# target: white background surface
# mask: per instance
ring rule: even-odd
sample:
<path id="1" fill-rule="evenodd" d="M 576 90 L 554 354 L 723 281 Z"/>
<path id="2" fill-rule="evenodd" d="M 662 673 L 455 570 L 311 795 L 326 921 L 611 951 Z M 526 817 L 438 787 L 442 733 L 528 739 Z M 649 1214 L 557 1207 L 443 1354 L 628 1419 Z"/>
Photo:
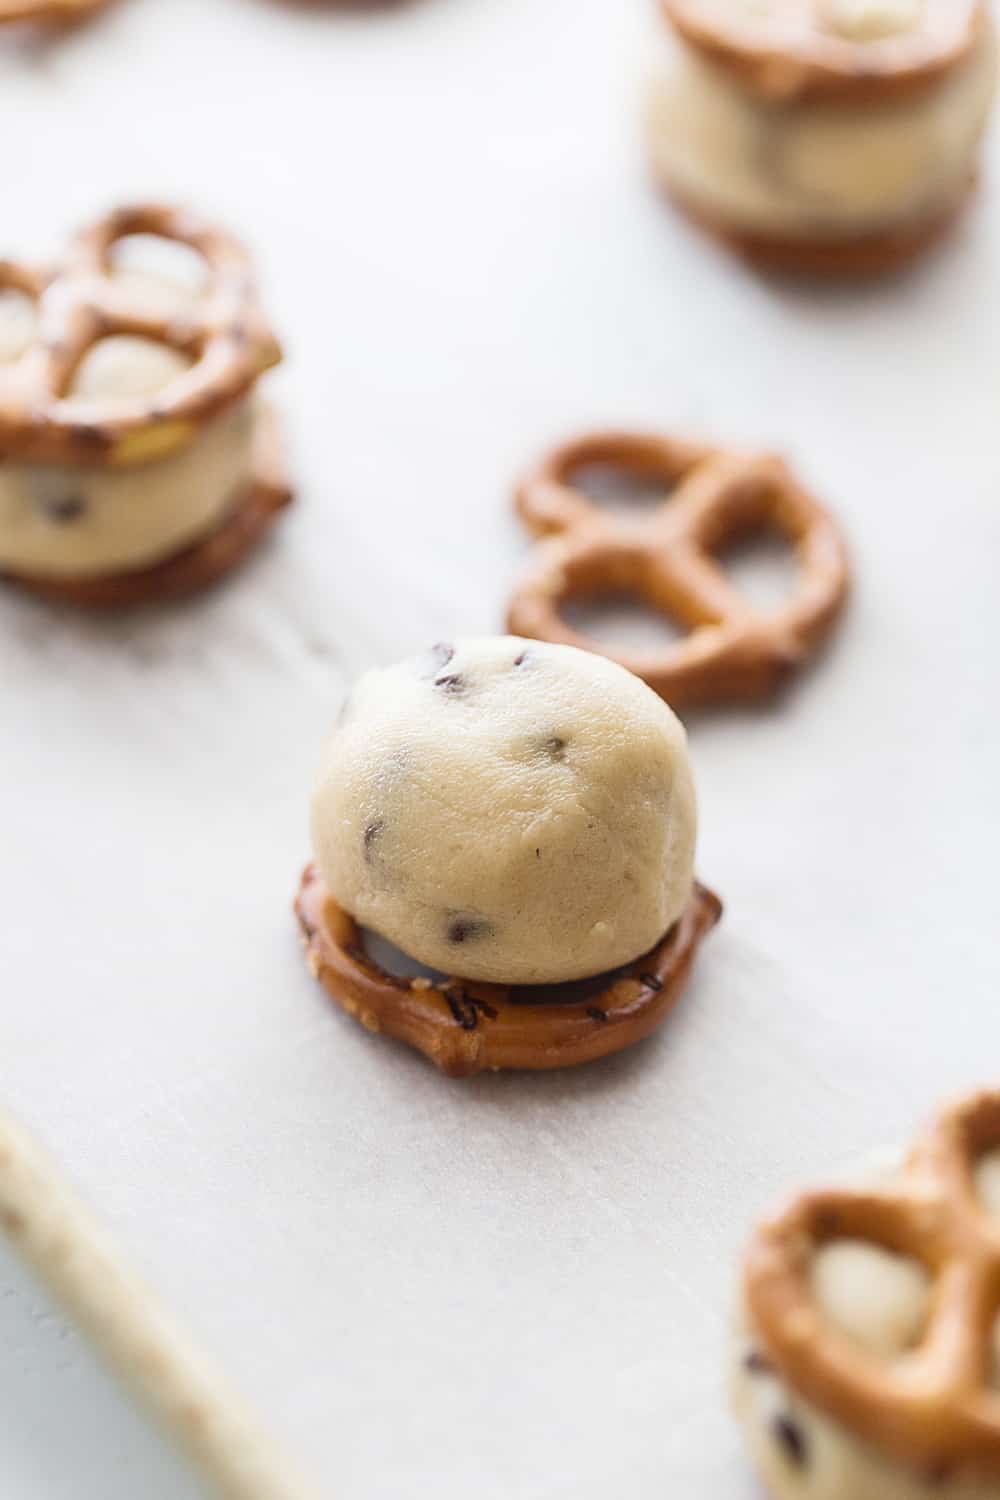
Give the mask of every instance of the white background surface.
<path id="1" fill-rule="evenodd" d="M 748 1499 L 754 1492 L 721 1392 L 721 1352 L 735 1256 L 752 1218 L 790 1186 L 886 1139 L 903 1139 L 940 1096 L 992 1077 L 999 1038 L 996 903 L 998 450 L 997 213 L 991 186 L 944 254 L 909 278 L 865 291 L 794 290 L 751 277 L 674 219 L 645 184 L 637 139 L 638 85 L 656 34 L 651 5 L 610 0 L 416 0 L 365 13 L 256 0 L 133 0 L 59 44 L 0 37 L 5 251 L 49 251 L 63 233 L 123 196 L 181 196 L 252 241 L 289 362 L 273 383 L 288 412 L 301 501 L 272 544 L 232 585 L 195 605 L 121 622 L 92 622 L 6 593 L 1 599 L 0 1096 L 37 1131 L 172 1306 L 334 1500 Z M 508 512 L 511 478 L 553 438 L 614 421 L 783 448 L 845 519 L 857 564 L 857 594 L 832 652 L 776 710 L 719 711 L 689 724 L 702 804 L 701 872 L 728 901 L 685 1003 L 658 1038 L 630 1054 L 571 1074 L 452 1082 L 336 1015 L 304 969 L 289 907 L 306 844 L 307 783 L 350 674 L 439 637 L 494 628 L 524 543 Z M 7 1260 L 0 1260 L 0 1495 L 38 1500 L 186 1500 L 193 1492 Z"/>

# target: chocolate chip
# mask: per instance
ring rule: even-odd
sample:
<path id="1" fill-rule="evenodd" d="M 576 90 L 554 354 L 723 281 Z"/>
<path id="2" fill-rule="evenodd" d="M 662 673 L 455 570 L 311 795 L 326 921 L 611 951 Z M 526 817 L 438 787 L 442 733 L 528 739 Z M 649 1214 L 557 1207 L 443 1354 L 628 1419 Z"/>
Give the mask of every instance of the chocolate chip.
<path id="1" fill-rule="evenodd" d="M 445 997 L 454 1019 L 460 1025 L 463 1030 L 475 1030 L 478 1024 L 478 1011 L 462 990 L 447 993 Z"/>
<path id="2" fill-rule="evenodd" d="M 384 829 L 384 819 L 377 818 L 370 821 L 365 827 L 363 837 L 363 849 L 366 863 L 371 864 L 374 856 L 374 847 Z"/>
<path id="3" fill-rule="evenodd" d="M 486 1001 L 469 995 L 462 989 L 453 989 L 445 992 L 445 998 L 456 1022 L 465 1030 L 475 1030 L 478 1025 L 480 1013 L 491 1019 L 496 1019 L 498 1013 L 495 1007 Z"/>
<path id="4" fill-rule="evenodd" d="M 80 495 L 69 495 L 43 501 L 42 509 L 46 518 L 59 525 L 72 523 L 81 517 L 87 511 L 87 501 Z"/>
<path id="5" fill-rule="evenodd" d="M 797 1422 L 789 1416 L 781 1414 L 772 1419 L 771 1428 L 773 1437 L 787 1459 L 793 1466 L 802 1469 L 808 1466 L 808 1449 L 804 1432 Z"/>
<path id="6" fill-rule="evenodd" d="M 421 675 L 433 678 L 451 661 L 455 653 L 454 645 L 444 642 L 439 642 L 432 646 L 426 654 L 420 659 L 422 667 Z"/>
<path id="7" fill-rule="evenodd" d="M 546 754 L 554 761 L 564 761 L 567 741 L 559 736 L 552 736 L 545 740 L 543 748 Z"/>
<path id="8" fill-rule="evenodd" d="M 639 976 L 642 983 L 648 988 L 656 993 L 662 991 L 663 987 L 663 982 L 654 974 L 650 973 L 646 973 Z"/>
<path id="9" fill-rule="evenodd" d="M 752 1375 L 760 1375 L 772 1373 L 774 1368 L 766 1355 L 760 1350 L 753 1348 L 746 1353 L 743 1360 L 743 1368 Z"/>
<path id="10" fill-rule="evenodd" d="M 601 1008 L 596 1006 L 592 1006 L 587 1008 L 586 1014 L 595 1021 L 601 1023 L 607 1022 L 608 1018 L 607 1012 Z"/>
<path id="11" fill-rule="evenodd" d="M 433 685 L 452 695 L 457 695 L 463 692 L 466 686 L 466 681 L 463 675 L 456 673 L 436 677 Z"/>
<path id="12" fill-rule="evenodd" d="M 484 938 L 490 936 L 493 931 L 492 925 L 487 921 L 476 917 L 460 916 L 450 919 L 447 930 L 447 938 L 450 943 L 459 944 Z"/>
<path id="13" fill-rule="evenodd" d="M 523 649 L 514 660 L 513 667 L 518 667 L 524 664 L 529 654 L 528 649 Z"/>

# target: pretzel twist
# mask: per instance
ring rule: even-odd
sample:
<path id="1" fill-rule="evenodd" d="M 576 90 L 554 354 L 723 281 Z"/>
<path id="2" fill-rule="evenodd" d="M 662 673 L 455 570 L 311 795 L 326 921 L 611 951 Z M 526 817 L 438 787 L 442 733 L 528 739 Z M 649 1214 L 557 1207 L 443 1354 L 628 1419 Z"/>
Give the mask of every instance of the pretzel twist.
<path id="1" fill-rule="evenodd" d="M 623 433 L 586 436 L 553 451 L 517 490 L 517 511 L 531 532 L 543 539 L 509 605 L 508 626 L 514 634 L 571 645 L 613 657 L 677 707 L 726 698 L 754 698 L 770 692 L 817 647 L 842 605 L 848 585 L 848 567 L 841 535 L 830 515 L 796 482 L 780 458 L 727 453 L 666 438 Z M 657 653 L 614 653 L 568 626 L 560 611 L 567 601 L 611 593 L 631 594 L 689 629 L 687 637 Z M 792 596 L 779 610 L 765 614 L 755 610 L 737 591 L 713 556 L 721 547 L 759 529 L 780 533 L 796 548 L 800 579 Z M 663 482 L 672 492 L 649 519 L 627 523 L 601 512 L 572 482 L 589 465 L 604 465 Z"/>
<path id="2" fill-rule="evenodd" d="M 112 0 L 0 0 L 0 23 L 31 21 L 61 23 L 72 23 L 108 6 Z"/>
<path id="3" fill-rule="evenodd" d="M 1000 1225 L 990 1219 L 975 1196 L 973 1158 L 1000 1142 L 1000 1091 L 980 1094 L 944 1112 L 915 1149 L 900 1183 L 880 1191 L 829 1190 L 802 1195 L 782 1216 L 760 1228 L 746 1257 L 745 1286 L 751 1321 L 776 1368 L 792 1390 L 875 1446 L 927 1475 L 939 1477 L 958 1469 L 1000 1478 L 1000 1393 L 990 1389 L 993 1326 L 1000 1310 Z M 844 1237 L 864 1240 L 920 1261 L 935 1281 L 932 1311 L 920 1345 L 890 1364 L 870 1354 L 827 1325 L 809 1289 L 809 1263 L 823 1245 Z"/>
<path id="4" fill-rule="evenodd" d="M 188 443 L 203 425 L 246 393 L 262 372 L 280 360 L 280 349 L 260 310 L 249 262 L 241 246 L 222 230 L 205 224 L 184 210 L 147 203 L 120 209 L 81 232 L 52 274 L 8 261 L 0 263 L 0 288 L 21 291 L 36 301 L 38 324 L 34 341 L 21 357 L 0 371 L 0 453 L 39 462 L 108 466 L 131 465 L 162 457 Z M 109 276 L 111 251 L 118 240 L 131 234 L 149 234 L 186 245 L 201 256 L 207 268 L 207 287 L 182 315 L 170 316 L 151 311 Z M 97 341 L 112 335 L 133 335 L 163 343 L 192 361 L 191 366 L 151 396 L 66 400 L 71 380 L 87 352 Z"/>
<path id="5" fill-rule="evenodd" d="M 924 0 L 916 26 L 874 38 L 854 38 L 837 26 L 835 0 L 780 0 L 768 10 L 738 9 L 728 0 L 660 0 L 664 16 L 686 41 L 727 69 L 756 94 L 780 103 L 809 97 L 850 104 L 905 95 L 934 84 L 968 57 L 989 23 L 986 0 Z"/>
<path id="6" fill-rule="evenodd" d="M 696 884 L 686 911 L 657 947 L 609 979 L 605 989 L 584 999 L 563 997 L 560 986 L 510 987 L 452 978 L 435 984 L 425 978 L 403 979 L 384 971 L 364 950 L 360 929 L 347 912 L 334 901 L 314 866 L 304 872 L 295 905 L 310 968 L 334 1001 L 371 1032 L 383 1032 L 418 1049 L 450 1077 L 468 1076 L 489 1069 L 547 1070 L 579 1064 L 616 1052 L 649 1035 L 664 1020 L 680 998 L 699 944 L 720 918 L 722 906 L 715 894 Z"/>

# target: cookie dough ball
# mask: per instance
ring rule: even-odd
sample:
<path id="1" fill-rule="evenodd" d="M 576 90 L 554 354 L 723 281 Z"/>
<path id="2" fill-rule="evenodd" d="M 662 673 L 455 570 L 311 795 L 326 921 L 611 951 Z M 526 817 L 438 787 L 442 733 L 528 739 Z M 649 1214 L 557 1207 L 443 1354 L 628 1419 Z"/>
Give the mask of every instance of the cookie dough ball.
<path id="1" fill-rule="evenodd" d="M 552 983 L 594 975 L 631 961 L 651 949 L 681 915 L 691 894 L 696 825 L 695 798 L 683 727 L 669 708 L 639 680 L 611 661 L 567 647 L 503 637 L 461 641 L 364 677 L 351 694 L 325 756 L 313 804 L 312 827 L 316 862 L 332 895 L 357 920 L 424 964 L 465 978 L 504 983 Z"/>

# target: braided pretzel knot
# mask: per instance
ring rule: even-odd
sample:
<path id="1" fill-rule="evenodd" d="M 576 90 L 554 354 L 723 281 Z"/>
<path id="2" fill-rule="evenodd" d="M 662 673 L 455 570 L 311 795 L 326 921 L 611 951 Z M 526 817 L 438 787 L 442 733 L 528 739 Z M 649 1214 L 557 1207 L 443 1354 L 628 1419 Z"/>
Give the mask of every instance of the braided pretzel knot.
<path id="1" fill-rule="evenodd" d="M 0 288 L 22 291 L 37 302 L 37 335 L 22 357 L 0 371 L 0 453 L 42 462 L 108 466 L 131 465 L 162 457 L 191 441 L 199 428 L 245 394 L 262 372 L 280 360 L 279 348 L 259 309 L 249 262 L 241 246 L 220 229 L 203 224 L 188 212 L 164 206 L 140 205 L 120 209 L 82 232 L 51 275 L 9 262 L 0 263 Z M 131 234 L 147 234 L 184 244 L 202 256 L 207 272 L 206 288 L 180 316 L 150 310 L 132 291 L 110 279 L 111 253 L 117 241 Z M 66 400 L 72 378 L 90 347 L 108 335 L 132 335 L 163 343 L 193 362 L 153 396 Z"/>
<path id="2" fill-rule="evenodd" d="M 1000 1479 L 1000 1393 L 990 1391 L 993 1324 L 1000 1311 L 1000 1225 L 990 1220 L 974 1195 L 973 1164 L 975 1156 L 1000 1143 L 1000 1092 L 981 1094 L 943 1114 L 914 1151 L 900 1185 L 873 1192 L 827 1191 L 803 1195 L 783 1216 L 759 1229 L 748 1256 L 745 1281 L 750 1317 L 771 1358 L 790 1388 L 881 1450 L 937 1478 L 957 1467 Z M 809 1292 L 809 1265 L 821 1245 L 846 1237 L 861 1239 L 919 1260 L 936 1281 L 931 1316 L 920 1346 L 888 1366 L 827 1327 Z"/>
<path id="3" fill-rule="evenodd" d="M 371 1032 L 383 1032 L 416 1048 L 450 1077 L 468 1076 L 489 1069 L 547 1070 L 580 1064 L 621 1050 L 653 1032 L 679 1001 L 699 944 L 720 918 L 722 905 L 714 894 L 696 883 L 686 911 L 657 947 L 609 980 L 604 990 L 585 999 L 563 998 L 560 986 L 512 987 L 451 978 L 436 984 L 425 978 L 402 979 L 385 971 L 365 952 L 357 923 L 332 898 L 314 866 L 304 872 L 295 905 L 310 968 L 334 1001 Z"/>
<path id="4" fill-rule="evenodd" d="M 70 23 L 107 6 L 111 0 L 0 0 L 0 23 L 27 21 L 57 22 Z"/>
<path id="5" fill-rule="evenodd" d="M 734 6 L 731 0 L 660 0 L 665 17 L 687 41 L 740 76 L 758 94 L 781 101 L 806 97 L 881 100 L 931 85 L 965 59 L 989 25 L 986 0 L 919 0 L 908 25 L 865 28 L 858 22 L 859 0 L 773 0 L 768 8 Z"/>
<path id="6" fill-rule="evenodd" d="M 841 607 L 849 580 L 845 550 L 835 522 L 775 457 L 729 454 L 660 437 L 611 433 L 581 438 L 554 451 L 517 489 L 517 510 L 530 530 L 544 539 L 509 605 L 508 622 L 511 633 L 570 645 L 612 656 L 676 707 L 725 698 L 753 698 L 769 692 L 816 647 Z M 657 611 L 687 626 L 689 635 L 657 654 L 610 653 L 566 624 L 559 609 L 569 600 L 619 592 L 637 596 Z M 732 585 L 712 555 L 724 545 L 761 528 L 784 534 L 798 552 L 799 582 L 791 598 L 779 610 L 765 615 L 753 609 Z M 589 465 L 604 465 L 662 482 L 673 491 L 651 518 L 632 523 L 609 518 L 573 485 L 574 476 Z"/>

